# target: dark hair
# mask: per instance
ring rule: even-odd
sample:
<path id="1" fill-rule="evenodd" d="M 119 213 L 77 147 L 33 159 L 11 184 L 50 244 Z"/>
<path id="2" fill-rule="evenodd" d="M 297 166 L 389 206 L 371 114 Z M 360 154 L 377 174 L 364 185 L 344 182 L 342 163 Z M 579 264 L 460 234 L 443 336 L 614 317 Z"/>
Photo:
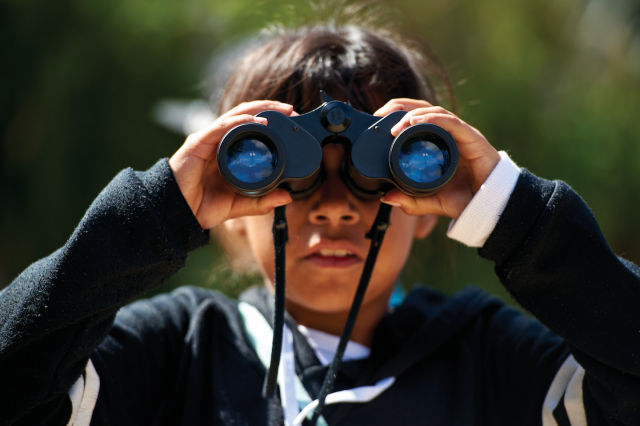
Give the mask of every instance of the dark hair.
<path id="1" fill-rule="evenodd" d="M 410 98 L 427 100 L 434 105 L 438 104 L 434 87 L 426 72 L 434 69 L 446 87 L 451 107 L 455 108 L 451 86 L 446 74 L 436 57 L 426 46 L 402 37 L 398 33 L 388 29 L 367 29 L 354 25 L 339 26 L 332 24 L 323 24 L 291 29 L 280 28 L 272 31 L 267 39 L 243 57 L 228 80 L 218 104 L 218 114 L 222 114 L 240 103 L 255 100 L 275 100 L 291 104 L 298 113 L 305 113 L 319 106 L 322 102 L 319 91 L 322 90 L 334 99 L 343 101 L 364 112 L 372 114 L 389 100 L 395 98 Z"/>

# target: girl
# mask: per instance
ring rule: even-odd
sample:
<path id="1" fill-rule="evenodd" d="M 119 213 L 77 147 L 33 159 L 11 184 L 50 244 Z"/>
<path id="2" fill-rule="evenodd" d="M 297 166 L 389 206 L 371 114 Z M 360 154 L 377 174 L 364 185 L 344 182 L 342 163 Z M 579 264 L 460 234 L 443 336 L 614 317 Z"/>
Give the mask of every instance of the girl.
<path id="1" fill-rule="evenodd" d="M 640 301 L 640 269 L 610 252 L 587 205 L 564 183 L 545 181 L 516 166 L 504 153 L 498 153 L 481 133 L 438 105 L 429 81 L 421 72 L 426 63 L 418 48 L 388 31 L 324 25 L 282 31 L 247 54 L 229 81 L 220 104 L 221 115 L 207 130 L 190 136 L 170 160 L 161 160 L 147 172 L 122 171 L 97 198 L 65 246 L 26 269 L 0 296 L 0 330 L 1 424 L 141 425 L 260 425 L 309 423 L 308 404 L 316 398 L 345 322 L 369 243 L 365 237 L 381 202 L 360 200 L 345 187 L 339 172 L 345 154 L 343 146 L 329 143 L 323 147 L 324 182 L 308 197 L 294 202 L 283 188 L 259 198 L 240 197 L 225 184 L 216 167 L 216 146 L 227 131 L 244 122 L 268 123 L 254 115 L 270 109 L 290 116 L 307 112 L 321 105 L 320 90 L 364 112 L 381 116 L 400 110 L 410 111 L 392 130 L 393 135 L 416 123 L 435 123 L 449 132 L 458 144 L 461 164 L 453 180 L 439 194 L 415 199 L 392 189 L 380 200 L 393 206 L 391 222 L 335 385 L 318 424 L 557 425 L 640 424 L 639 321 L 634 309 Z M 496 263 L 496 273 L 510 293 L 539 320 L 528 317 L 478 289 L 470 288 L 448 298 L 422 287 L 411 292 L 399 306 L 389 309 L 389 300 L 414 238 L 426 238 L 440 215 L 453 219 L 448 236 L 479 249 L 480 255 Z M 183 266 L 190 251 L 207 244 L 208 230 L 222 224 L 233 237 L 246 241 L 263 275 L 266 287 L 247 291 L 238 302 L 200 288 L 185 288 L 122 308 L 131 299 L 164 282 Z M 273 275 L 272 209 L 286 203 L 288 220 L 286 325 L 277 395 L 264 399 L 261 392 L 268 362 Z"/>

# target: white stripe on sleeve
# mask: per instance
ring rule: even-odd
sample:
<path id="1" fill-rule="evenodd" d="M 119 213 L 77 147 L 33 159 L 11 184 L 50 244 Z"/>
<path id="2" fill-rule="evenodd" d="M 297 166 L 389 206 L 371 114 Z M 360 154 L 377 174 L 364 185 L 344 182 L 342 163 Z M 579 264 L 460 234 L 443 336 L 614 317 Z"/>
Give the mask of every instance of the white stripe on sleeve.
<path id="1" fill-rule="evenodd" d="M 583 383 L 585 371 L 582 367 L 578 367 L 569 384 L 564 399 L 565 408 L 571 424 L 571 426 L 587 426 L 586 415 L 583 400 Z"/>
<path id="2" fill-rule="evenodd" d="M 74 419 L 76 418 L 78 410 L 79 410 L 84 392 L 84 377 L 80 376 L 69 391 L 69 397 L 71 401 L 72 405 L 72 413 L 69 421 L 66 426 L 73 426 Z"/>
<path id="3" fill-rule="evenodd" d="M 72 414 L 67 426 L 89 426 L 98 396 L 100 385 L 100 379 L 90 358 L 85 369 L 85 376 L 78 379 L 68 393 L 72 403 Z"/>
<path id="4" fill-rule="evenodd" d="M 559 426 L 553 414 L 553 412 L 561 401 L 564 403 L 566 411 L 570 421 L 571 426 L 586 426 L 586 416 L 584 408 L 582 388 L 585 371 L 575 360 L 571 354 L 561 366 L 556 375 L 548 391 L 543 405 L 542 414 L 543 426 Z"/>

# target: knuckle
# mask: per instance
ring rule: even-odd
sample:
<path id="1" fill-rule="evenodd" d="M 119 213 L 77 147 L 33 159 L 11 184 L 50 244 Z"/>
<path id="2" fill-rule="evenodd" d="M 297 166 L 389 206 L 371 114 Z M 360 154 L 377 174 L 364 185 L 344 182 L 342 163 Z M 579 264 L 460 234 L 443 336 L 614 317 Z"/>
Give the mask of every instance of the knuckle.
<path id="1" fill-rule="evenodd" d="M 223 117 L 225 118 L 220 118 L 217 123 L 217 127 L 221 129 L 225 128 L 229 126 L 229 118 L 227 117 Z"/>
<path id="2" fill-rule="evenodd" d="M 404 205 L 402 209 L 407 215 L 411 215 L 412 216 L 416 214 L 415 211 L 415 206 L 408 206 Z"/>
<path id="3" fill-rule="evenodd" d="M 406 113 L 404 118 L 409 119 L 414 117 L 423 115 L 429 112 L 422 109 L 414 109 Z"/>
<path id="4" fill-rule="evenodd" d="M 435 121 L 437 121 L 437 114 L 433 113 L 428 113 L 424 115 L 424 122 L 432 123 Z"/>
<path id="5" fill-rule="evenodd" d="M 413 215 L 418 215 L 422 214 L 421 201 L 421 199 L 417 198 L 419 199 L 414 199 L 413 203 L 409 206 L 409 210 L 408 214 Z"/>
<path id="6" fill-rule="evenodd" d="M 264 215 L 270 212 L 271 211 L 271 207 L 269 205 L 262 203 L 260 203 L 258 208 L 258 212 L 260 215 Z"/>
<path id="7" fill-rule="evenodd" d="M 197 145 L 206 137 L 207 133 L 191 133 L 186 139 L 184 143 L 184 146 L 190 149 L 196 146 Z"/>
<path id="8" fill-rule="evenodd" d="M 425 122 L 435 123 L 438 122 L 447 122 L 450 124 L 458 124 L 461 120 L 456 117 L 451 115 L 447 113 L 437 112 L 431 112 L 425 115 Z"/>
<path id="9" fill-rule="evenodd" d="M 224 118 L 218 125 L 219 129 L 223 130 L 227 130 L 240 124 L 249 120 L 246 118 L 250 116 L 242 115 L 235 115 L 237 116 L 228 117 Z"/>
<path id="10" fill-rule="evenodd" d="M 450 121 L 452 123 L 456 125 L 460 125 L 465 124 L 464 121 L 457 117 L 452 115 L 447 115 L 447 117 L 446 119 Z"/>

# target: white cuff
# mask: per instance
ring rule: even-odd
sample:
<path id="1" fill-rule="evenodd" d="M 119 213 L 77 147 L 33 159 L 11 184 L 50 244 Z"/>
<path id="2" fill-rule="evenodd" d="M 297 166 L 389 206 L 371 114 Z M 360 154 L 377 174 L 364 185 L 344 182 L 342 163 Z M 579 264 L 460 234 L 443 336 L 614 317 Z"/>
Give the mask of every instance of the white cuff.
<path id="1" fill-rule="evenodd" d="M 505 151 L 500 152 L 501 159 L 480 189 L 475 195 L 457 220 L 452 220 L 447 233 L 448 237 L 458 241 L 470 247 L 482 247 L 495 227 L 503 211 L 506 206 L 520 174 L 520 169 L 509 157 Z"/>

